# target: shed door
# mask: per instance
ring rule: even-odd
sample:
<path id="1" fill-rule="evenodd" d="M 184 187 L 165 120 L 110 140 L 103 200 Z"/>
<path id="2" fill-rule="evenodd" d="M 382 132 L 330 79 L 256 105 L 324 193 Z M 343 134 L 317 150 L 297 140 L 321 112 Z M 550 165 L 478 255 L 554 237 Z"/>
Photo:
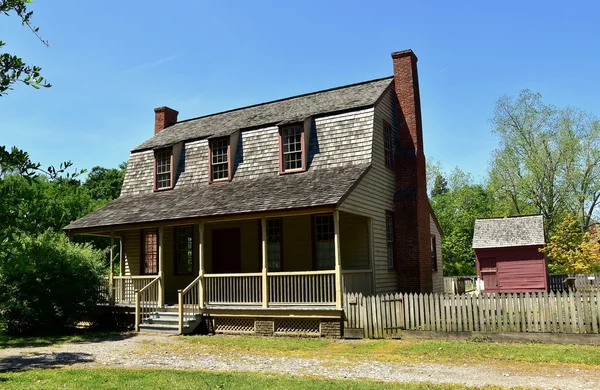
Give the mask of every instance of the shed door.
<path id="1" fill-rule="evenodd" d="M 479 259 L 480 265 L 480 270 L 481 276 L 484 282 L 484 290 L 498 289 L 498 285 L 497 266 L 495 257 L 491 257 L 487 258 L 483 258 Z"/>

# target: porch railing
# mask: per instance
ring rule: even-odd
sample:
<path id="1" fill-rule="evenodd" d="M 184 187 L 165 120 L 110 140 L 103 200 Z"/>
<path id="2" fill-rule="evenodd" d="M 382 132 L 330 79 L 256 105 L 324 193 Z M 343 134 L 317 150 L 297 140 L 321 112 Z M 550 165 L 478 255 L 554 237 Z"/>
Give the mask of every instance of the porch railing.
<path id="1" fill-rule="evenodd" d="M 268 274 L 269 284 L 269 303 L 276 304 L 335 304 L 336 300 L 335 271 L 308 271 L 306 272 L 276 272 Z"/>
<path id="2" fill-rule="evenodd" d="M 143 321 L 145 319 L 150 317 L 159 310 L 159 298 L 161 278 L 160 276 L 156 277 L 139 290 L 135 290 L 135 330 L 139 332 L 139 326 Z"/>
<path id="3" fill-rule="evenodd" d="M 178 305 L 179 327 L 179 333 L 182 334 L 184 321 L 192 320 L 195 319 L 195 315 L 200 314 L 201 312 L 200 297 L 200 284 L 202 281 L 202 276 L 198 276 L 195 280 L 190 283 L 184 290 L 178 290 Z"/>
<path id="4" fill-rule="evenodd" d="M 115 304 L 135 304 L 135 291 L 141 290 L 158 277 L 155 275 L 143 275 L 137 276 L 113 276 L 113 295 Z"/>
<path id="5" fill-rule="evenodd" d="M 205 274 L 205 299 L 207 304 L 260 304 L 262 301 L 262 273 L 237 273 L 235 274 Z"/>

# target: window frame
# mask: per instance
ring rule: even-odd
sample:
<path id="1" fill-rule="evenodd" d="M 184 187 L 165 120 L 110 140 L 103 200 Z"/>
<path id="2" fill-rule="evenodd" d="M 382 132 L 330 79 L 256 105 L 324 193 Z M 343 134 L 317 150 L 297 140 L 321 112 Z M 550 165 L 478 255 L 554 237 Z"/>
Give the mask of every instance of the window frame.
<path id="1" fill-rule="evenodd" d="M 221 137 L 208 140 L 208 147 L 209 151 L 208 156 L 208 163 L 209 167 L 208 171 L 209 175 L 209 184 L 216 183 L 221 183 L 230 182 L 232 177 L 231 150 L 231 141 L 229 136 Z M 213 142 L 223 141 L 224 139 L 227 143 L 227 178 L 213 179 L 213 164 L 212 160 L 213 154 Z"/>
<path id="2" fill-rule="evenodd" d="M 173 148 L 169 147 L 165 148 L 158 149 L 154 151 L 154 191 L 159 191 L 170 190 L 174 188 L 174 163 Z M 170 186 L 166 187 L 158 187 L 158 162 L 159 158 L 158 157 L 159 153 L 163 153 L 164 152 L 168 152 L 170 156 L 169 157 L 169 162 Z"/>
<path id="3" fill-rule="evenodd" d="M 437 237 L 434 233 L 434 235 L 431 235 L 430 244 L 431 242 L 431 250 L 432 268 L 434 272 L 438 272 L 438 268 L 437 245 Z"/>
<path id="4" fill-rule="evenodd" d="M 306 156 L 305 133 L 304 124 L 301 122 L 297 123 L 289 124 L 279 127 L 279 175 L 293 173 L 302 172 L 306 171 Z M 296 127 L 300 128 L 301 140 L 301 167 L 292 169 L 285 169 L 284 154 L 284 131 L 285 131 L 291 128 L 296 128 Z"/>
<path id="5" fill-rule="evenodd" d="M 392 270 L 396 268 L 397 263 L 396 262 L 396 236 L 395 217 L 395 213 L 391 211 L 386 210 L 385 214 L 386 236 L 386 259 L 388 270 Z M 391 227 L 391 242 L 389 238 L 390 232 L 388 231 L 388 227 Z M 390 245 L 391 243 L 391 263 L 390 260 Z M 391 222 L 388 226 L 388 219 L 391 218 Z"/>
<path id="6" fill-rule="evenodd" d="M 142 229 L 141 240 L 141 247 L 140 254 L 141 252 L 140 261 L 140 275 L 156 275 L 160 272 L 159 267 L 159 229 L 155 228 L 151 228 L 149 229 Z M 156 237 L 155 249 L 156 259 L 155 258 L 156 264 L 156 273 L 147 273 L 145 265 L 146 265 L 146 233 L 154 233 Z"/>
<path id="7" fill-rule="evenodd" d="M 174 240 L 173 246 L 174 250 L 173 275 L 177 276 L 190 275 L 194 274 L 195 266 L 195 260 L 194 262 L 195 254 L 195 241 L 194 225 L 185 225 L 183 226 L 175 226 L 173 234 Z M 191 239 L 191 270 L 187 272 L 179 272 L 178 269 L 179 253 L 180 255 L 179 246 L 179 232 L 184 229 L 190 229 Z"/>
<path id="8" fill-rule="evenodd" d="M 384 164 L 388 169 L 394 170 L 394 156 L 393 129 L 391 125 L 387 121 L 383 120 L 383 142 L 384 160 Z M 386 146 L 389 145 L 389 147 Z"/>
<path id="9" fill-rule="evenodd" d="M 266 218 L 267 228 L 267 252 L 268 250 L 268 225 L 269 221 L 278 221 L 279 225 L 279 257 L 280 255 L 279 262 L 279 270 L 272 270 L 267 263 L 268 272 L 283 272 L 284 268 L 284 262 L 283 239 L 283 218 Z M 270 262 L 269 258 L 267 258 L 267 262 Z"/>
<path id="10" fill-rule="evenodd" d="M 320 271 L 328 271 L 335 270 L 335 221 L 332 213 L 326 213 L 322 214 L 318 214 L 312 215 L 311 221 L 312 239 L 313 266 L 313 270 Z M 333 236 L 332 240 L 334 249 L 333 250 L 332 264 L 332 268 L 319 268 L 318 254 L 317 247 L 317 217 L 331 217 L 332 221 Z"/>

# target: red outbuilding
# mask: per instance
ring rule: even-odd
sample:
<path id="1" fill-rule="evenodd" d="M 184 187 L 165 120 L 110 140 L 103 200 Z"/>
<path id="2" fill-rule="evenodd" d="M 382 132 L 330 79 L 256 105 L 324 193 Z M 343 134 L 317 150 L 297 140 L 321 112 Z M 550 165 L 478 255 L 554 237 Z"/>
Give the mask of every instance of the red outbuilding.
<path id="1" fill-rule="evenodd" d="M 473 240 L 473 249 L 475 249 L 477 274 L 482 282 L 481 291 L 486 293 L 499 292 L 543 292 L 548 290 L 548 280 L 547 263 L 544 254 L 538 251 L 545 245 L 543 219 L 541 215 L 516 217 L 476 219 Z"/>

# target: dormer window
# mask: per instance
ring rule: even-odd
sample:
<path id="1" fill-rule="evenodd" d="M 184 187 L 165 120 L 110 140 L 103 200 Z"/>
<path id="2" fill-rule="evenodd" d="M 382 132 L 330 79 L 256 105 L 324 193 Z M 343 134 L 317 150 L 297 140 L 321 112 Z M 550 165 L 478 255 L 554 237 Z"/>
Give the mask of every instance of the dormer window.
<path id="1" fill-rule="evenodd" d="M 167 149 L 157 150 L 155 153 L 155 173 L 154 190 L 160 190 L 171 189 L 173 186 L 173 152 L 171 147 Z"/>
<path id="2" fill-rule="evenodd" d="M 305 167 L 304 130 L 302 123 L 290 126 L 282 127 L 280 130 L 280 173 L 286 173 L 302 171 L 306 169 Z"/>
<path id="3" fill-rule="evenodd" d="M 231 178 L 230 142 L 229 137 L 212 140 L 210 141 L 209 154 L 210 163 L 209 182 L 214 182 L 229 181 Z"/>

